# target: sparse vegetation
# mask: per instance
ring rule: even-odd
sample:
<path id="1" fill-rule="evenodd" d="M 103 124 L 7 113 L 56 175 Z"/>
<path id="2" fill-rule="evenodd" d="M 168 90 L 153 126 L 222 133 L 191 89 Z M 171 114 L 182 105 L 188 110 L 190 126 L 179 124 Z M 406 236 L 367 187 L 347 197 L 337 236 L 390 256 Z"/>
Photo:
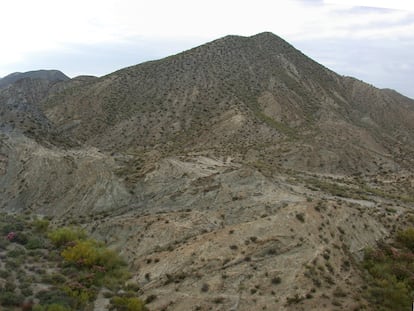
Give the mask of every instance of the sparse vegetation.
<path id="1" fill-rule="evenodd" d="M 296 217 L 300 222 L 304 223 L 305 221 L 305 214 L 303 213 L 298 213 L 297 212 Z"/>
<path id="2" fill-rule="evenodd" d="M 274 285 L 280 284 L 281 282 L 281 277 L 277 276 L 278 277 L 275 277 L 271 279 L 271 283 Z"/>
<path id="3" fill-rule="evenodd" d="M 70 227 L 63 227 L 54 230 L 48 233 L 48 237 L 56 247 L 60 247 L 65 245 L 71 242 L 82 240 L 86 238 L 86 233 L 82 230 L 80 228 Z"/>
<path id="4" fill-rule="evenodd" d="M 62 227 L 50 231 L 48 222 L 36 220 L 32 222 L 17 216 L 3 214 L 0 223 L 0 230 L 9 241 L 0 252 L 0 255 L 6 257 L 6 266 L 12 271 L 0 270 L 0 280 L 7 281 L 5 286 L 0 289 L 0 305 L 6 308 L 19 306 L 25 299 L 35 296 L 40 302 L 33 306 L 33 310 L 44 311 L 89 310 L 94 301 L 101 286 L 115 290 L 124 288 L 128 292 L 129 287 L 124 284 L 129 277 L 129 273 L 123 260 L 114 252 L 106 248 L 104 244 L 95 240 L 88 238 L 86 233 L 79 228 L 71 227 Z M 113 300 L 113 307 L 119 310 L 146 310 L 145 303 L 132 294 L 128 296 Z M 21 244 L 22 236 L 30 237 L 26 244 Z M 41 288 L 48 288 L 43 290 L 36 290 L 36 284 L 42 284 Z"/>
<path id="5" fill-rule="evenodd" d="M 414 269 L 413 261 L 414 255 L 413 251 L 414 229 L 411 227 L 398 233 L 394 244 L 380 243 L 377 248 L 366 250 L 363 266 L 367 273 L 366 279 L 368 284 L 367 290 L 365 293 L 367 298 L 381 310 L 393 310 L 400 311 L 410 309 L 414 296 L 414 279 L 413 281 Z"/>

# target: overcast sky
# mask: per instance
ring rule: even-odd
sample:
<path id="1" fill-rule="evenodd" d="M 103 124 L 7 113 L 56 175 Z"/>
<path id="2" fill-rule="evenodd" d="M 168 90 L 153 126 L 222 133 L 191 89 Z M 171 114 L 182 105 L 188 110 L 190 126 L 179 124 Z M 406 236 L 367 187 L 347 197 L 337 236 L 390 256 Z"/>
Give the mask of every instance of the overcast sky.
<path id="1" fill-rule="evenodd" d="M 353 76 L 381 88 L 392 88 L 414 99 L 414 0 L 260 0 L 211 0 L 207 1 L 185 0 L 77 0 L 66 1 L 46 0 L 15 0 L 3 2 L 0 14 L 0 33 L 1 37 L 0 60 L 0 77 L 12 72 L 42 69 L 59 69 L 71 77 L 82 74 L 103 75 L 124 67 L 174 54 L 229 34 L 249 36 L 264 31 L 270 31 L 280 36 L 309 56 L 340 74 Z"/>

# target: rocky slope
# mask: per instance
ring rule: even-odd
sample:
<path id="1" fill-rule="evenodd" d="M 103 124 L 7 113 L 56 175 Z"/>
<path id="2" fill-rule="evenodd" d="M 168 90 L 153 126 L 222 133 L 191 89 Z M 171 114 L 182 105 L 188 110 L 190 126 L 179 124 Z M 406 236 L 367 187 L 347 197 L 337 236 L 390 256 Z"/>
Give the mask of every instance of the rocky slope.
<path id="1" fill-rule="evenodd" d="M 158 297 L 148 305 L 153 310 L 320 310 L 369 308 L 364 298 L 362 277 L 355 262 L 362 257 L 363 249 L 402 227 L 409 219 L 414 200 L 414 101 L 390 90 L 380 90 L 353 78 L 343 77 L 318 64 L 275 35 L 265 33 L 250 37 L 229 36 L 171 57 L 126 68 L 101 78 L 79 77 L 65 81 L 31 78 L 22 79 L 0 90 L 0 210 L 52 216 L 55 224 L 70 223 L 82 225 L 97 238 L 103 239 L 127 258 L 135 273 L 134 279 L 145 294 Z"/>

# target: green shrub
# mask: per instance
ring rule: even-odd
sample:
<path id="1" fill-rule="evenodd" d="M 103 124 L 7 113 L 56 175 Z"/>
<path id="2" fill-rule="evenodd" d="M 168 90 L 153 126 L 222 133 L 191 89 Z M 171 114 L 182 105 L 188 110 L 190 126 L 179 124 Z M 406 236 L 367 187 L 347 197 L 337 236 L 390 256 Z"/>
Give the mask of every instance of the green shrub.
<path id="1" fill-rule="evenodd" d="M 0 277 L 2 278 L 6 278 L 10 276 L 10 272 L 6 270 L 2 269 L 0 269 Z"/>
<path id="2" fill-rule="evenodd" d="M 403 244 L 406 247 L 412 251 L 414 251 L 414 228 L 412 227 L 402 231 L 398 232 L 397 236 L 397 240 Z"/>
<path id="3" fill-rule="evenodd" d="M 2 235 L 6 235 L 10 232 L 20 232 L 24 230 L 25 226 L 26 226 L 24 221 L 13 216 L 9 215 L 6 215 L 3 220 L 5 224 L 2 226 L 1 227 L 1 233 Z"/>
<path id="4" fill-rule="evenodd" d="M 10 241 L 6 239 L 1 239 L 0 237 L 0 250 L 5 250 L 8 246 L 10 243 Z"/>
<path id="5" fill-rule="evenodd" d="M 59 228 L 53 231 L 48 234 L 48 237 L 56 247 L 60 247 L 74 241 L 82 240 L 86 238 L 86 234 L 83 230 L 79 228 L 69 227 L 62 227 L 64 228 Z"/>
<path id="6" fill-rule="evenodd" d="M 16 247 L 16 248 L 7 252 L 7 256 L 10 258 L 16 258 L 22 256 L 26 254 L 26 252 L 25 248 L 21 247 Z"/>
<path id="7" fill-rule="evenodd" d="M 402 244 L 393 246 L 383 243 L 379 244 L 378 248 L 365 251 L 363 266 L 369 274 L 367 281 L 368 289 L 365 294 L 367 299 L 374 305 L 378 306 L 380 310 L 391 310 L 396 311 L 409 309 L 413 300 L 414 284 L 413 276 L 414 274 L 414 266 L 412 263 L 414 243 L 414 229 L 410 228 L 397 234 L 396 239 Z"/>
<path id="8" fill-rule="evenodd" d="M 397 279 L 392 277 L 387 279 L 377 280 L 375 284 L 369 291 L 370 298 L 376 305 L 381 305 L 383 309 L 388 310 L 409 310 L 412 302 L 411 291 L 404 282 L 397 281 Z"/>
<path id="9" fill-rule="evenodd" d="M 47 307 L 47 311 L 71 311 L 71 309 L 67 307 L 57 304 L 52 304 L 48 306 Z"/>
<path id="10" fill-rule="evenodd" d="M 72 309 L 66 306 L 54 303 L 55 304 L 45 305 L 35 305 L 32 309 L 32 311 L 71 311 Z"/>
<path id="11" fill-rule="evenodd" d="M 26 297 L 31 296 L 33 294 L 33 290 L 29 287 L 25 288 L 21 288 L 21 294 Z"/>
<path id="12" fill-rule="evenodd" d="M 121 265 L 122 261 L 116 253 L 108 249 L 101 244 L 93 240 L 85 240 L 83 241 L 79 241 L 73 246 L 68 247 L 62 251 L 61 255 L 66 261 L 88 267 L 94 267 L 92 266 L 102 267 L 106 270 L 110 270 Z"/>
<path id="13" fill-rule="evenodd" d="M 74 300 L 64 291 L 59 289 L 51 289 L 47 290 L 44 290 L 37 293 L 36 298 L 38 298 L 39 299 L 41 304 L 47 306 L 45 305 L 57 304 L 69 307 L 70 306 L 74 304 Z"/>
<path id="14" fill-rule="evenodd" d="M 13 242 L 23 245 L 26 245 L 28 241 L 28 238 L 26 234 L 22 232 L 18 232 L 16 235 L 16 236 L 13 240 Z"/>
<path id="15" fill-rule="evenodd" d="M 33 226 L 36 231 L 39 232 L 43 233 L 47 232 L 49 225 L 49 221 L 45 219 L 35 219 L 32 223 Z"/>
<path id="16" fill-rule="evenodd" d="M 74 288 L 72 288 L 69 286 L 64 286 L 63 289 L 67 295 L 73 299 L 73 303 L 72 306 L 74 306 L 76 310 L 81 309 L 86 305 L 86 304 L 94 298 L 95 298 L 97 293 L 92 289 L 85 288 L 80 284 L 76 284 Z"/>
<path id="17" fill-rule="evenodd" d="M 26 248 L 31 250 L 34 249 L 44 248 L 45 245 L 44 240 L 41 239 L 36 237 L 32 237 L 34 238 L 30 238 L 25 246 L 26 246 Z"/>
<path id="18" fill-rule="evenodd" d="M 19 295 L 17 295 L 14 291 L 2 290 L 0 293 L 0 304 L 3 306 L 17 306 L 21 304 L 23 302 L 24 298 L 23 296 Z"/>
<path id="19" fill-rule="evenodd" d="M 117 310 L 121 311 L 144 311 L 148 310 L 145 306 L 144 302 L 138 298 L 134 297 L 122 297 L 116 296 L 111 299 L 111 303 Z"/>

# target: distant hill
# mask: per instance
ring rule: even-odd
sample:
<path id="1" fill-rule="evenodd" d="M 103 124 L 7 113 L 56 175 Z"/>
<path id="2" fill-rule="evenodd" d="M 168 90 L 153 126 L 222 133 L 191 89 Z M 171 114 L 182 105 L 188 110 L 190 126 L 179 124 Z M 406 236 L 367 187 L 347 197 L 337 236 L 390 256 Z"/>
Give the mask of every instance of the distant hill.
<path id="1" fill-rule="evenodd" d="M 70 79 L 70 78 L 60 71 L 56 70 L 38 70 L 36 71 L 31 71 L 22 73 L 20 72 L 16 72 L 8 75 L 0 79 L 0 88 L 2 88 L 14 83 L 15 82 L 21 79 L 26 78 L 39 79 L 43 79 L 51 81 L 66 81 Z"/>

